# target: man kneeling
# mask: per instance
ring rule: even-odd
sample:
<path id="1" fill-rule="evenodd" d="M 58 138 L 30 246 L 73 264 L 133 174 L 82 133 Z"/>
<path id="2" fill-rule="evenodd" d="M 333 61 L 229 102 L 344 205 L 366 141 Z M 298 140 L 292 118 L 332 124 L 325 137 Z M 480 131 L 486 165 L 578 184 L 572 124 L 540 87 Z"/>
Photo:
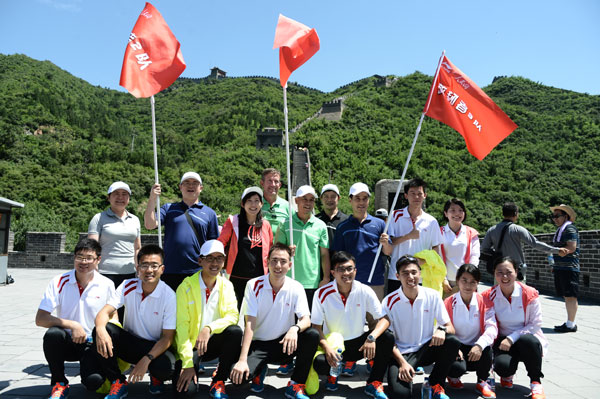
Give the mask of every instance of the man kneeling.
<path id="1" fill-rule="evenodd" d="M 356 361 L 364 357 L 368 360 L 371 369 L 365 393 L 377 399 L 387 399 L 382 383 L 394 342 L 393 334 L 386 330 L 389 323 L 380 319 L 383 315 L 381 305 L 374 290 L 367 286 L 355 280 L 356 273 L 355 258 L 349 253 L 341 251 L 334 253 L 331 261 L 334 280 L 319 289 L 313 299 L 311 320 L 314 328 L 320 333 L 320 345 L 325 353 L 317 356 L 314 361 L 313 366 L 316 372 L 322 375 L 329 374 L 331 367 L 335 367 L 338 361 Z M 330 333 L 338 333 L 343 336 L 345 349 L 341 357 L 328 341 L 325 336 Z M 374 330 L 370 332 L 364 332 L 367 311 L 378 321 Z M 337 376 L 328 376 L 327 390 L 337 390 Z"/>
<path id="2" fill-rule="evenodd" d="M 383 303 L 384 320 L 388 320 L 394 333 L 396 345 L 393 350 L 393 354 L 388 373 L 388 382 L 396 398 L 412 398 L 412 383 L 416 367 L 429 365 L 436 362 L 429 377 L 433 399 L 449 399 L 443 390 L 444 383 L 451 365 L 456 358 L 461 342 L 453 335 L 454 329 L 439 293 L 433 289 L 419 286 L 420 274 L 420 267 L 417 259 L 410 256 L 401 256 L 396 264 L 398 278 L 402 286 L 384 298 Z M 437 328 L 433 322 L 437 321 Z"/>
<path id="3" fill-rule="evenodd" d="M 150 393 L 157 394 L 164 392 L 164 381 L 172 377 L 175 364 L 175 355 L 167 350 L 171 344 L 175 333 L 176 311 L 175 292 L 160 279 L 164 270 L 162 249 L 155 245 L 146 245 L 138 252 L 136 269 L 138 277 L 126 280 L 117 288 L 116 293 L 96 316 L 96 327 L 94 331 L 95 348 L 100 356 L 102 368 L 102 375 L 111 381 L 111 391 L 104 399 L 119 399 L 127 396 L 127 384 L 142 381 L 147 371 L 151 371 Z M 109 314 L 125 305 L 123 328 L 109 322 Z M 118 358 L 135 365 L 127 380 L 118 367 Z"/>
<path id="4" fill-rule="evenodd" d="M 252 279 L 247 284 L 242 308 L 245 313 L 245 328 L 240 356 L 231 373 L 231 379 L 236 384 L 240 384 L 252 378 L 251 391 L 260 393 L 264 388 L 263 382 L 267 371 L 267 363 L 287 364 L 296 356 L 296 365 L 284 395 L 290 399 L 309 399 L 305 392 L 305 386 L 312 360 L 318 345 L 319 336 L 316 330 L 310 327 L 310 313 L 304 288 L 300 283 L 286 276 L 291 266 L 291 248 L 284 244 L 276 242 L 270 250 L 268 258 L 269 274 Z M 294 316 L 298 317 L 298 322 L 294 325 Z"/>

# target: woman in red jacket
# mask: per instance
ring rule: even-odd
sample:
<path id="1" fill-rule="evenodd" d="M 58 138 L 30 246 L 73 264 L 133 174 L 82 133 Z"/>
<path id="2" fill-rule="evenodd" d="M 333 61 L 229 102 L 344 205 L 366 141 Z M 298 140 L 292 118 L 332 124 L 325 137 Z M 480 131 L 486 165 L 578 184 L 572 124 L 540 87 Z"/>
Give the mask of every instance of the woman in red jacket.
<path id="1" fill-rule="evenodd" d="M 222 242 L 224 246 L 228 247 L 226 271 L 234 287 L 239 310 L 243 299 L 246 283 L 252 278 L 264 275 L 268 272 L 267 261 L 268 254 L 273 241 L 273 236 L 270 224 L 263 220 L 261 209 L 263 204 L 263 191 L 257 187 L 249 187 L 244 190 L 241 199 L 241 207 L 239 215 L 230 215 L 224 225 L 218 240 Z"/>
<path id="2" fill-rule="evenodd" d="M 448 297 L 444 303 L 455 329 L 455 334 L 461 343 L 459 357 L 452 365 L 448 374 L 449 385 L 453 388 L 462 388 L 463 384 L 459 378 L 468 371 L 476 371 L 477 377 L 476 391 L 484 398 L 489 399 L 497 398 L 487 381 L 492 363 L 492 346 L 497 336 L 498 331 L 494 312 L 489 303 L 485 303 L 482 295 L 477 292 L 478 285 L 481 277 L 478 267 L 472 264 L 464 264 L 458 268 L 456 276 L 459 292 Z"/>

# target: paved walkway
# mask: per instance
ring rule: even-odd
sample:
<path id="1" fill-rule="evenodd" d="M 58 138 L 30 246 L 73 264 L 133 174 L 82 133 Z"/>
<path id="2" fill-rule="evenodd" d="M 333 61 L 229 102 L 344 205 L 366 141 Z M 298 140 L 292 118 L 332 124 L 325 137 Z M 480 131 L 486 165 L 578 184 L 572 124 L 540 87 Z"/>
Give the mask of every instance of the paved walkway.
<path id="1" fill-rule="evenodd" d="M 15 278 L 15 284 L 0 287 L 0 395 L 2 399 L 29 398 L 46 398 L 49 393 L 49 372 L 42 350 L 42 339 L 45 329 L 35 326 L 34 318 L 39 302 L 47 284 L 54 275 L 59 274 L 60 270 L 32 269 L 10 269 L 9 273 Z M 600 369 L 598 365 L 600 357 L 600 305 L 591 303 L 580 304 L 578 316 L 579 331 L 574 334 L 554 334 L 552 326 L 563 323 L 566 313 L 562 301 L 550 296 L 541 296 L 544 315 L 544 330 L 550 342 L 550 351 L 543 363 L 544 378 L 543 383 L 548 398 L 556 399 L 579 398 L 600 398 Z M 322 390 L 311 398 L 366 398 L 363 392 L 366 375 L 364 361 L 359 363 L 357 374 L 351 378 L 341 378 L 340 389 L 334 393 Z M 227 391 L 231 399 L 244 398 L 283 398 L 283 388 L 288 380 L 275 375 L 275 366 L 271 366 L 266 381 L 266 390 L 258 396 L 250 394 L 247 388 L 235 388 L 227 385 Z M 516 387 L 511 391 L 497 387 L 497 398 L 522 398 L 529 393 L 526 372 L 521 365 L 515 381 Z M 103 396 L 87 392 L 80 383 L 77 363 L 67 363 L 67 373 L 71 383 L 71 398 L 100 398 Z M 467 388 L 459 391 L 449 389 L 447 393 L 452 399 L 477 398 L 474 392 L 475 374 L 470 373 L 462 378 Z M 149 398 L 146 382 L 130 386 L 130 398 Z M 208 365 L 206 376 L 200 380 L 206 393 L 214 365 Z M 420 397 L 419 391 L 423 377 L 417 376 L 413 397 Z M 196 397 L 207 397 L 204 392 Z"/>

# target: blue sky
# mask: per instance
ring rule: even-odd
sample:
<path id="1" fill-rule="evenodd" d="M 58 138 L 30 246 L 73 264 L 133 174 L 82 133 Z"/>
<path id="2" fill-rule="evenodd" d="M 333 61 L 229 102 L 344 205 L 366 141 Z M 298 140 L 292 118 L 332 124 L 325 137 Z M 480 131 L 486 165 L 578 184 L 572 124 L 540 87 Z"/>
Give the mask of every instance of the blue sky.
<path id="1" fill-rule="evenodd" d="M 251 1 L 157 0 L 151 2 L 161 13 L 180 42 L 187 68 L 182 77 L 204 77 L 214 65 L 227 71 L 229 76 L 265 75 L 278 77 L 278 56 L 272 45 L 279 12 L 318 30 L 322 49 L 289 79 L 324 91 L 331 91 L 342 85 L 375 74 L 407 75 L 417 70 L 432 76 L 442 50 L 446 50 L 448 58 L 482 88 L 489 84 L 495 75 L 521 76 L 546 85 L 593 94 L 600 94 L 599 64 L 600 58 L 600 0 L 543 1 L 533 0 L 475 1 L 355 1 L 351 0 Z M 123 56 L 128 37 L 146 1 L 137 0 L 0 0 L 0 54 L 21 53 L 40 60 L 47 60 L 94 85 L 122 90 L 118 85 Z"/>

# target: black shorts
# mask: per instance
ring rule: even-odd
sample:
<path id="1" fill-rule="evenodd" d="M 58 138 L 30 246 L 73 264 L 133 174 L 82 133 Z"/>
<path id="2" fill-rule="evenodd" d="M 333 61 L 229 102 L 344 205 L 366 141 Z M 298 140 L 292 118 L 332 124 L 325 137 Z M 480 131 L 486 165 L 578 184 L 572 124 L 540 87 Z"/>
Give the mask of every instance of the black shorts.
<path id="1" fill-rule="evenodd" d="M 555 269 L 553 272 L 554 276 L 554 280 L 557 296 L 564 297 L 573 297 L 577 298 L 579 290 L 579 276 L 580 272 L 576 270 L 571 270 Z"/>

